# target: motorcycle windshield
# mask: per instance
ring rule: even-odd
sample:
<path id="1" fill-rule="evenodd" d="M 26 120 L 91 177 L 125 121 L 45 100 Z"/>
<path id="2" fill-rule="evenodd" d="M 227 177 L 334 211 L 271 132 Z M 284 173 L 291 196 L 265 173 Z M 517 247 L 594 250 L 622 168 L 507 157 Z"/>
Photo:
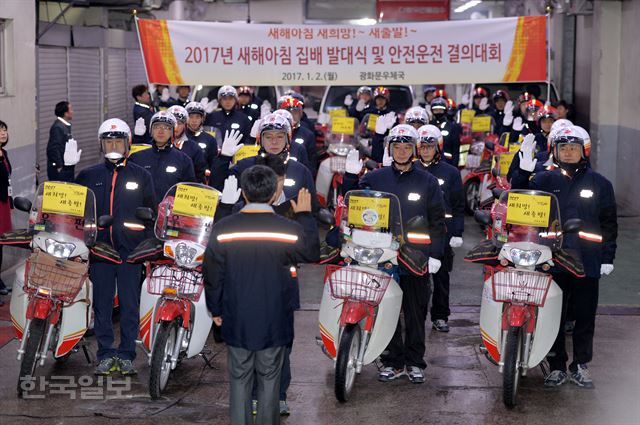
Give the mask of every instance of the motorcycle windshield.
<path id="1" fill-rule="evenodd" d="M 561 219 L 558 201 L 554 194 L 541 191 L 519 190 L 513 189 L 502 193 L 495 208 L 495 216 L 493 224 L 493 239 L 498 247 L 507 242 L 529 242 L 550 247 L 553 252 L 561 248 L 562 242 Z"/>
<path id="2" fill-rule="evenodd" d="M 372 138 L 375 133 L 376 123 L 379 116 L 376 114 L 366 114 L 362 119 L 359 125 L 359 137 L 368 139 Z"/>
<path id="3" fill-rule="evenodd" d="M 57 242 L 72 242 L 72 239 L 83 241 L 88 246 L 95 242 L 97 234 L 95 197 L 93 192 L 86 187 L 73 183 L 50 181 L 39 184 L 29 217 L 29 229 L 35 235 L 42 232 L 51 233 Z"/>
<path id="4" fill-rule="evenodd" d="M 188 240 L 204 246 L 208 243 L 208 239 L 214 222 L 214 218 L 220 195 L 218 191 L 205 185 L 194 183 L 179 183 L 169 189 L 158 207 L 158 214 L 154 229 L 156 237 L 161 241 L 176 240 Z"/>
<path id="5" fill-rule="evenodd" d="M 401 213 L 399 199 L 393 194 L 370 190 L 354 190 L 347 193 L 344 200 L 346 207 L 342 210 L 341 223 L 341 232 L 344 240 L 366 248 L 398 249 L 403 234 Z"/>
<path id="6" fill-rule="evenodd" d="M 359 132 L 359 123 L 357 119 L 352 117 L 332 116 L 328 132 L 326 135 L 326 139 L 328 146 L 328 150 L 335 155 L 346 156 L 349 150 L 353 149 L 356 146 Z"/>

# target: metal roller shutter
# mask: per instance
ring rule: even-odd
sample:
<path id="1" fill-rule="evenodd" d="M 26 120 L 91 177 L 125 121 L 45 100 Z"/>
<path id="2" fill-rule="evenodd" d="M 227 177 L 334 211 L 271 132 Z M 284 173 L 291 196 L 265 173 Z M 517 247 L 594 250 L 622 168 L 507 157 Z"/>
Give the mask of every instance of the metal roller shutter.
<path id="1" fill-rule="evenodd" d="M 72 125 L 72 133 L 78 144 L 78 148 L 82 150 L 81 162 L 75 167 L 77 172 L 98 162 L 100 157 L 100 150 L 97 135 L 97 131 L 102 119 L 101 107 L 102 103 L 101 94 L 102 71 L 100 49 L 96 48 L 69 48 L 69 87 L 70 101 L 73 105 L 74 113 Z"/>
<path id="2" fill-rule="evenodd" d="M 118 118 L 127 121 L 127 105 L 131 96 L 128 95 L 126 73 L 126 53 L 125 49 L 108 48 L 107 67 L 107 91 L 106 95 L 107 103 L 106 118 Z"/>
<path id="3" fill-rule="evenodd" d="M 134 101 L 131 95 L 131 90 L 135 85 L 142 84 L 148 84 L 148 82 L 141 52 L 139 49 L 126 49 L 126 67 L 127 89 L 127 104 L 126 117 L 125 121 L 130 125 L 133 131 L 133 109 Z"/>
<path id="4" fill-rule="evenodd" d="M 49 136 L 49 130 L 55 119 L 55 106 L 59 101 L 68 100 L 67 67 L 67 49 L 64 47 L 47 47 L 39 46 L 37 51 L 38 57 L 37 89 L 37 161 L 40 166 L 40 181 L 46 180 L 47 170 L 46 149 Z"/>

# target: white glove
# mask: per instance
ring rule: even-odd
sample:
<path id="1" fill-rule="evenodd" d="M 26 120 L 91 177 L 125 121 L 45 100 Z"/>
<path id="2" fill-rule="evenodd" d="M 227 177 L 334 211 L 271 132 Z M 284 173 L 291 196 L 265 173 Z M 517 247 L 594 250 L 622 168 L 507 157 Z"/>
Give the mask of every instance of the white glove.
<path id="1" fill-rule="evenodd" d="M 381 115 L 383 116 L 378 116 L 378 117 L 375 124 L 375 131 L 377 134 L 384 135 L 386 132 L 388 128 L 386 124 L 385 115 Z"/>
<path id="2" fill-rule="evenodd" d="M 503 121 L 503 126 L 511 126 L 511 125 L 513 122 L 514 118 L 512 109 L 510 110 L 505 107 Z"/>
<path id="3" fill-rule="evenodd" d="M 614 269 L 614 265 L 612 264 L 603 264 L 601 265 L 601 269 L 600 271 L 601 275 L 608 275 L 612 273 Z"/>
<path id="4" fill-rule="evenodd" d="M 255 121 L 250 131 L 250 135 L 252 138 L 256 138 L 258 133 L 258 130 L 260 126 L 262 120 L 260 119 L 259 119 Z"/>
<path id="5" fill-rule="evenodd" d="M 384 115 L 386 122 L 387 129 L 391 129 L 396 123 L 397 118 L 396 113 L 392 111 Z"/>
<path id="6" fill-rule="evenodd" d="M 450 247 L 455 248 L 461 247 L 463 243 L 463 241 L 462 237 L 452 237 L 450 240 Z"/>
<path id="7" fill-rule="evenodd" d="M 536 143 L 534 134 L 528 134 L 524 139 L 521 145 L 519 153 L 520 161 L 519 165 L 522 170 L 529 172 L 533 172 L 535 168 L 538 159 L 534 158 Z"/>
<path id="8" fill-rule="evenodd" d="M 348 107 L 350 107 L 353 103 L 353 98 L 351 94 L 347 94 L 344 99 L 344 105 Z"/>
<path id="9" fill-rule="evenodd" d="M 461 101 L 458 103 L 464 105 L 468 105 L 469 103 L 470 98 L 469 94 L 467 94 L 465 93 L 462 97 Z"/>
<path id="10" fill-rule="evenodd" d="M 164 88 L 161 94 L 160 100 L 163 102 L 167 102 L 170 99 L 169 90 L 168 88 Z"/>
<path id="11" fill-rule="evenodd" d="M 74 139 L 69 139 L 65 145 L 65 151 L 63 156 L 64 160 L 64 166 L 72 166 L 77 164 L 80 160 L 82 150 L 77 150 L 77 141 Z"/>
<path id="12" fill-rule="evenodd" d="M 360 112 L 365 109 L 366 104 L 364 100 L 362 99 L 360 99 L 356 105 L 356 111 Z"/>
<path id="13" fill-rule="evenodd" d="M 230 132 L 227 130 L 224 137 L 220 155 L 228 157 L 233 157 L 244 144 L 239 144 L 239 142 L 243 136 L 238 130 L 231 130 Z"/>
<path id="14" fill-rule="evenodd" d="M 205 110 L 206 113 L 211 113 L 216 109 L 218 108 L 218 103 L 216 99 L 211 100 L 210 102 L 207 97 L 205 97 L 201 100 L 201 104 Z"/>
<path id="15" fill-rule="evenodd" d="M 504 109 L 505 115 L 508 111 L 512 116 L 514 108 L 514 103 L 510 100 L 506 102 Z"/>
<path id="16" fill-rule="evenodd" d="M 524 124 L 522 118 L 520 117 L 516 117 L 513 121 L 513 130 L 518 131 L 522 131 L 523 127 L 524 129 Z"/>
<path id="17" fill-rule="evenodd" d="M 220 202 L 224 204 L 234 205 L 239 199 L 241 195 L 241 190 L 238 186 L 237 178 L 233 174 L 225 180 Z"/>
<path id="18" fill-rule="evenodd" d="M 485 111 L 489 106 L 488 98 L 484 97 L 483 97 L 480 102 L 479 106 L 478 106 L 480 111 Z"/>
<path id="19" fill-rule="evenodd" d="M 386 167 L 392 165 L 393 159 L 389 154 L 389 150 L 387 146 L 386 147 L 385 145 L 384 150 L 382 165 Z"/>
<path id="20" fill-rule="evenodd" d="M 352 149 L 348 154 L 346 159 L 345 172 L 353 174 L 358 174 L 361 172 L 363 165 L 363 161 L 359 157 L 359 153 L 357 149 Z"/>
<path id="21" fill-rule="evenodd" d="M 148 92 L 151 94 L 156 92 L 155 84 L 149 84 L 148 87 Z"/>
<path id="22" fill-rule="evenodd" d="M 260 118 L 263 118 L 270 113 L 271 113 L 271 105 L 266 99 L 262 104 L 260 108 Z"/>
<path id="23" fill-rule="evenodd" d="M 329 124 L 330 122 L 330 115 L 326 113 L 321 113 L 318 115 L 317 122 L 318 123 L 322 125 Z"/>
<path id="24" fill-rule="evenodd" d="M 144 118 L 138 118 L 135 123 L 134 132 L 135 136 L 142 136 L 147 132 L 145 123 Z"/>
<path id="25" fill-rule="evenodd" d="M 437 259 L 430 257 L 428 259 L 428 270 L 430 274 L 436 274 L 439 270 L 441 266 L 441 261 Z"/>

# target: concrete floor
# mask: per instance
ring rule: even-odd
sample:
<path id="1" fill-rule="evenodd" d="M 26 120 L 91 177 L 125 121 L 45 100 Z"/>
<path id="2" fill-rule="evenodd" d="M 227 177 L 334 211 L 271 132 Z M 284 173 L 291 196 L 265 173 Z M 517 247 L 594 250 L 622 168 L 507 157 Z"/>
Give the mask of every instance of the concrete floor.
<path id="1" fill-rule="evenodd" d="M 282 421 L 286 424 L 544 424 L 640 424 L 640 316 L 637 312 L 640 305 L 640 286 L 633 268 L 640 245 L 636 219 L 622 219 L 620 247 L 614 275 L 601 281 L 601 313 L 597 320 L 594 359 L 590 367 L 597 389 L 585 391 L 569 383 L 557 390 L 544 390 L 541 370 L 535 369 L 521 383 L 518 406 L 510 412 L 502 403 L 501 374 L 479 353 L 478 304 L 481 273 L 478 266 L 462 263 L 463 253 L 481 237 L 477 227 L 468 221 L 464 248 L 459 249 L 452 281 L 452 302 L 451 332 L 446 335 L 427 330 L 427 383 L 413 386 L 406 378 L 390 383 L 378 383 L 376 365 L 367 365 L 357 379 L 352 399 L 346 404 L 337 403 L 333 391 L 333 363 L 321 353 L 314 340 L 317 333 L 317 306 L 322 288 L 322 267 L 304 266 L 300 274 L 303 309 L 296 313 L 296 337 L 292 358 L 293 380 L 288 394 L 292 415 Z M 108 388 L 106 382 L 99 383 L 92 374 L 93 368 L 80 353 L 73 355 L 65 365 L 55 365 L 50 361 L 36 373 L 48 380 L 46 390 L 33 393 L 45 397 L 37 399 L 18 400 L 15 393 L 19 364 L 15 358 L 18 342 L 14 340 L 0 348 L 0 424 L 68 423 L 73 424 L 157 424 L 196 423 L 227 424 L 228 401 L 225 347 L 210 341 L 208 345 L 215 369 L 207 368 L 200 357 L 184 361 L 173 374 L 163 400 L 151 401 L 147 393 L 148 373 L 144 354 L 140 351 L 136 363 L 140 374 L 126 382 L 121 395 L 110 388 L 91 400 L 92 391 Z M 61 394 L 53 384 L 82 382 L 85 386 Z M 8 325 L 6 318 L 7 306 L 0 308 L 0 325 Z M 89 338 L 90 350 L 95 352 L 95 339 Z"/>

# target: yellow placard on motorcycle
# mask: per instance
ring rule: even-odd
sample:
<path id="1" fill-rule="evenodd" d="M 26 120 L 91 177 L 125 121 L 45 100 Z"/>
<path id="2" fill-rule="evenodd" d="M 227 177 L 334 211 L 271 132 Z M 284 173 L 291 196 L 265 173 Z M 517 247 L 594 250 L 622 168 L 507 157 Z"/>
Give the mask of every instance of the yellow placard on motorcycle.
<path id="1" fill-rule="evenodd" d="M 460 111 L 460 123 L 463 124 L 471 124 L 475 116 L 475 110 L 471 109 L 464 109 Z"/>
<path id="2" fill-rule="evenodd" d="M 336 134 L 342 134 L 353 135 L 355 128 L 355 118 L 347 117 L 335 117 L 337 118 L 332 118 L 331 133 Z"/>
<path id="3" fill-rule="evenodd" d="M 506 176 L 508 172 L 512 161 L 515 154 L 513 153 L 504 153 L 499 155 L 499 164 L 500 176 L 505 177 L 507 177 Z"/>
<path id="4" fill-rule="evenodd" d="M 471 145 L 467 144 L 463 144 L 465 145 L 460 145 L 459 152 L 459 160 L 458 165 L 459 167 L 463 167 L 466 165 L 468 153 Z"/>
<path id="5" fill-rule="evenodd" d="M 549 223 L 551 204 L 551 196 L 541 195 L 531 195 L 523 193 L 516 193 L 512 192 L 508 194 L 506 223 L 510 224 L 534 226 L 537 227 L 547 227 Z"/>
<path id="6" fill-rule="evenodd" d="M 368 119 L 367 128 L 370 131 L 375 131 L 377 120 L 379 116 L 375 114 L 370 114 Z"/>
<path id="7" fill-rule="evenodd" d="M 492 116 L 477 116 L 472 119 L 471 131 L 475 133 L 486 133 L 491 131 L 491 122 Z"/>
<path id="8" fill-rule="evenodd" d="M 329 114 L 332 120 L 335 118 L 343 117 L 347 117 L 347 110 L 342 108 L 335 108 L 337 109 L 333 109 L 329 110 Z"/>
<path id="9" fill-rule="evenodd" d="M 42 213 L 49 213 L 66 214 L 79 217 L 84 217 L 87 192 L 87 187 L 74 184 L 51 182 L 45 182 L 43 191 L 42 208 Z"/>
<path id="10" fill-rule="evenodd" d="M 388 228 L 389 224 L 390 199 L 386 198 L 377 198 L 354 196 L 349 197 L 348 221 L 349 225 L 360 227 Z"/>
<path id="11" fill-rule="evenodd" d="M 189 185 L 182 184 L 178 184 L 176 188 L 173 207 L 173 214 L 194 217 L 207 217 L 214 218 L 217 207 L 219 195 L 217 191 Z"/>
<path id="12" fill-rule="evenodd" d="M 234 164 L 242 160 L 247 158 L 256 156 L 260 149 L 260 145 L 245 145 L 238 150 L 234 156 L 232 161 Z"/>
<path id="13" fill-rule="evenodd" d="M 132 155 L 138 152 L 151 148 L 151 145 L 147 144 L 133 144 L 132 146 L 131 144 L 129 151 L 129 155 Z"/>

